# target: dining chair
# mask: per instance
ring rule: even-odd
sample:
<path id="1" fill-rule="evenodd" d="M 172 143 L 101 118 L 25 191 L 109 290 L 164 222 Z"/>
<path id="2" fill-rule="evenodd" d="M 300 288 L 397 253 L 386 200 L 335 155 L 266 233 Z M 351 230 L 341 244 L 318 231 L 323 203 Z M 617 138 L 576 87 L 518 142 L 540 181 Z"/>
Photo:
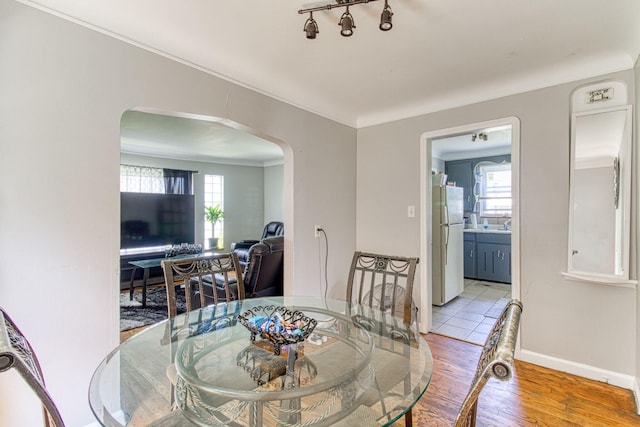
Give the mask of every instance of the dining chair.
<path id="1" fill-rule="evenodd" d="M 391 390 L 397 385 L 402 384 L 406 392 L 411 383 L 408 354 L 399 354 L 396 349 L 401 348 L 406 353 L 408 346 L 394 346 L 394 341 L 401 340 L 407 344 L 415 343 L 419 336 L 417 309 L 412 297 L 415 273 L 419 259 L 415 257 L 392 256 L 356 251 L 353 256 L 348 278 L 346 298 L 347 302 L 356 303 L 360 308 L 364 307 L 371 308 L 370 312 L 360 312 L 353 314 L 352 318 L 355 324 L 368 330 L 375 330 L 378 336 L 385 337 L 385 342 L 376 343 L 376 350 L 388 353 L 385 358 L 389 365 L 395 365 L 393 370 L 387 369 L 378 369 L 378 373 L 393 371 L 391 376 L 377 378 L 379 390 L 382 383 L 390 384 L 390 388 L 386 393 L 377 395 L 377 404 L 393 406 L 394 398 L 401 395 Z M 412 427 L 412 410 L 405 412 L 405 426 Z M 367 400 L 371 404 L 375 396 L 369 396 Z"/>
<path id="2" fill-rule="evenodd" d="M 243 286 L 237 286 L 238 282 L 243 284 L 241 267 L 236 254 L 231 252 L 191 258 L 163 260 L 161 264 L 164 273 L 167 296 L 167 303 L 169 320 L 163 341 L 169 345 L 171 363 L 167 367 L 166 374 L 171 384 L 171 394 L 170 399 L 172 406 L 174 402 L 174 390 L 178 380 L 175 362 L 176 347 L 172 344 L 177 340 L 177 336 L 183 328 L 175 323 L 177 313 L 176 288 L 185 289 L 186 311 L 190 312 L 197 308 L 202 308 L 212 301 L 215 307 L 219 303 L 245 299 L 245 291 Z M 217 286 L 205 286 L 206 279 Z M 199 300 L 196 304 L 193 298 L 196 294 Z M 184 320 L 188 328 L 189 317 Z M 199 311 L 198 316 L 203 316 L 203 310 Z M 222 321 L 226 322 L 227 318 L 223 317 Z M 215 321 L 220 323 L 220 318 Z M 218 326 L 212 324 L 212 328 Z"/>
<path id="3" fill-rule="evenodd" d="M 232 252 L 192 258 L 164 260 L 160 263 L 164 273 L 167 295 L 167 302 L 169 319 L 177 316 L 176 287 L 184 288 L 187 313 L 197 307 L 205 307 L 207 299 L 215 304 L 226 301 L 241 300 L 245 298 L 245 291 L 243 286 L 237 286 L 236 283 L 242 283 L 242 271 L 236 254 Z M 207 276 L 211 277 L 216 286 L 204 287 L 204 281 Z M 199 304 L 194 304 L 193 295 L 199 295 Z M 195 288 L 196 292 L 192 292 Z"/>
<path id="4" fill-rule="evenodd" d="M 64 427 L 64 423 L 58 410 L 54 402 L 46 388 L 43 374 L 34 350 L 26 338 L 8 315 L 4 309 L 0 306 L 0 372 L 5 372 L 12 368 L 16 369 L 42 402 L 44 423 L 44 427 Z"/>
<path id="5" fill-rule="evenodd" d="M 418 318 L 417 314 L 418 310 L 412 298 L 414 281 L 416 269 L 419 259 L 414 257 L 391 256 L 356 251 L 353 256 L 347 283 L 347 301 L 370 307 L 390 314 L 401 319 L 403 323 L 409 325 L 414 324 L 417 330 Z"/>
<path id="6" fill-rule="evenodd" d="M 456 418 L 455 427 L 474 427 L 476 423 L 478 398 L 487 381 L 492 377 L 504 381 L 509 380 L 512 376 L 514 369 L 514 355 L 519 327 L 519 322 L 523 307 L 520 301 L 513 299 L 506 306 L 489 334 L 481 353 L 473 381 Z"/>

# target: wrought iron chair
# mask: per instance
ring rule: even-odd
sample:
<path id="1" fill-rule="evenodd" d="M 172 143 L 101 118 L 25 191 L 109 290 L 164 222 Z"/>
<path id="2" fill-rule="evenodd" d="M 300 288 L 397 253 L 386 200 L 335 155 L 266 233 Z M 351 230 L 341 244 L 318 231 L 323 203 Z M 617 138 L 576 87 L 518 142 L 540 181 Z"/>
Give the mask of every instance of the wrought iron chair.
<path id="1" fill-rule="evenodd" d="M 171 361 L 175 360 L 176 347 L 172 345 L 177 339 L 176 334 L 181 332 L 181 326 L 176 324 L 174 319 L 177 315 L 176 287 L 184 288 L 187 312 L 203 307 L 212 301 L 215 306 L 220 302 L 245 299 L 244 286 L 237 286 L 237 283 L 243 283 L 241 268 L 236 254 L 232 252 L 192 258 L 181 259 L 163 260 L 161 264 L 164 274 L 167 293 L 167 301 L 169 320 L 163 341 L 170 345 Z M 172 386 L 172 393 L 171 400 L 173 404 L 173 389 L 178 381 L 175 363 L 171 363 L 167 368 L 166 374 Z M 205 280 L 208 276 L 210 283 L 216 283 L 216 286 L 205 286 Z M 196 304 L 192 299 L 194 295 L 199 295 L 199 300 Z M 188 327 L 189 318 L 187 318 L 184 325 Z M 202 317 L 203 311 L 201 310 L 198 315 Z M 226 316 L 223 321 L 227 322 Z"/>
<path id="2" fill-rule="evenodd" d="M 39 398 L 42 401 L 44 422 L 45 427 L 64 427 L 64 423 L 56 406 L 46 388 L 42 371 L 35 353 L 33 349 L 28 341 L 2 307 L 0 307 L 0 372 L 5 372 L 12 368 L 16 368 L 19 373 Z"/>
<path id="3" fill-rule="evenodd" d="M 355 252 L 352 261 L 348 279 L 346 300 L 385 313 L 385 316 L 375 316 L 370 312 L 355 313 L 352 317 L 354 323 L 366 329 L 371 330 L 375 329 L 378 335 L 388 338 L 386 343 L 376 343 L 377 348 L 381 351 L 394 351 L 393 340 L 401 340 L 407 343 L 415 342 L 419 335 L 417 308 L 413 301 L 413 285 L 418 258 L 402 257 L 360 252 Z M 405 388 L 410 387 L 410 370 L 408 366 L 406 355 L 399 355 L 398 365 L 407 365 L 407 370 L 399 375 L 397 384 L 403 383 Z M 380 404 L 385 405 L 385 400 L 393 402 L 393 394 L 390 390 L 386 395 L 378 396 Z M 405 415 L 405 426 L 412 426 L 412 413 L 410 409 Z"/>
<path id="4" fill-rule="evenodd" d="M 167 293 L 167 300 L 169 319 L 177 316 L 176 295 L 176 286 L 184 286 L 187 311 L 191 311 L 195 307 L 205 307 L 207 298 L 214 303 L 235 300 L 241 300 L 245 298 L 245 291 L 243 286 L 237 286 L 235 282 L 242 283 L 242 272 L 236 253 L 228 253 L 184 259 L 163 260 L 161 264 L 164 274 Z M 215 278 L 216 286 L 206 291 L 203 280 L 207 276 Z M 192 296 L 198 294 L 200 299 L 199 304 L 194 304 Z M 196 288 L 198 292 L 191 292 L 192 288 Z"/>
<path id="5" fill-rule="evenodd" d="M 491 376 L 504 382 L 510 379 L 514 370 L 514 354 L 520 318 L 523 307 L 521 302 L 513 299 L 505 308 L 488 336 L 480 357 L 473 382 L 457 416 L 455 427 L 474 427 L 476 423 L 478 396 Z"/>

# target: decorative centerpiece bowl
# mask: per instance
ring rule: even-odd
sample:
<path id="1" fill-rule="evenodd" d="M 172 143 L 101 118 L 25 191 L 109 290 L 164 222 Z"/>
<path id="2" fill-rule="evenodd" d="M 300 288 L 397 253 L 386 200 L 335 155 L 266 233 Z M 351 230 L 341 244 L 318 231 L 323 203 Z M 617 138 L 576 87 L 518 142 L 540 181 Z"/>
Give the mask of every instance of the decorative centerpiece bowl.
<path id="1" fill-rule="evenodd" d="M 282 345 L 295 344 L 304 341 L 312 332 L 317 324 L 316 320 L 306 316 L 300 311 L 293 311 L 281 306 L 270 305 L 266 306 L 258 306 L 250 309 L 239 315 L 238 319 L 242 325 L 246 327 L 251 333 L 251 341 L 255 341 L 257 335 L 270 341 L 273 345 L 275 355 L 279 355 Z"/>

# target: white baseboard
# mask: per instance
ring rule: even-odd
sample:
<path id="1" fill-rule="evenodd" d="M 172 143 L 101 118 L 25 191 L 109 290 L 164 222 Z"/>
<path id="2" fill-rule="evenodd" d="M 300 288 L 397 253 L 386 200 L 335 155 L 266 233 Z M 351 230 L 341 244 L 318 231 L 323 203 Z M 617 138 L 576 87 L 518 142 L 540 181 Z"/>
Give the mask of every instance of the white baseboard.
<path id="1" fill-rule="evenodd" d="M 594 380 L 631 390 L 634 392 L 637 406 L 640 397 L 637 379 L 633 376 L 602 369 L 588 365 L 570 361 L 526 350 L 521 350 L 518 358 L 523 361 L 575 375 Z"/>

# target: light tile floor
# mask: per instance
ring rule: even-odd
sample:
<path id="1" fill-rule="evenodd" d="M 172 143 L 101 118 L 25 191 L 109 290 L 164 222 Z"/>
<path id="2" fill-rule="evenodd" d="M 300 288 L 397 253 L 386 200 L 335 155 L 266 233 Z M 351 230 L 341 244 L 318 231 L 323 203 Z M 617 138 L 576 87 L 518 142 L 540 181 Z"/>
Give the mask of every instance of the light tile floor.
<path id="1" fill-rule="evenodd" d="M 485 343 L 487 336 L 500 314 L 511 298 L 511 286 L 507 284 L 465 279 L 465 288 L 463 293 L 448 303 L 442 306 L 433 306 L 433 322 L 432 331 L 436 333 L 482 345 Z"/>

